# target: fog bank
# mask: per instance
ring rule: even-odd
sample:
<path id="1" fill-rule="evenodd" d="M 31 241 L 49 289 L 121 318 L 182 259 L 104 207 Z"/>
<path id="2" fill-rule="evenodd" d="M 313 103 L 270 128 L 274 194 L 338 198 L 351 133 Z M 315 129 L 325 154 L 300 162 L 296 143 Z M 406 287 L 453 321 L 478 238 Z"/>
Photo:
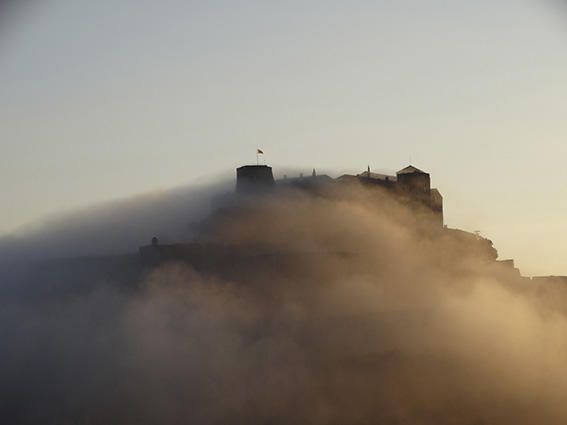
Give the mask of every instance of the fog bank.
<path id="1" fill-rule="evenodd" d="M 200 239 L 231 247 L 237 253 L 255 247 L 282 255 L 259 256 L 249 262 L 239 260 L 202 272 L 181 261 L 152 268 L 137 267 L 134 259 L 127 259 L 118 272 L 98 274 L 97 263 L 26 268 L 4 273 L 3 281 L 25 286 L 26 292 L 7 292 L 0 302 L 0 332 L 4 347 L 0 352 L 0 416 L 5 423 L 78 424 L 423 424 L 537 424 L 567 422 L 564 402 L 567 346 L 566 293 L 562 287 L 526 285 L 494 272 L 480 253 L 463 242 L 420 225 L 414 213 L 387 196 L 352 188 L 315 196 L 291 190 L 242 209 L 219 212 L 202 221 L 201 206 L 214 196 L 209 189 L 198 191 L 194 205 L 191 197 L 166 203 L 148 202 L 149 210 L 123 207 L 88 212 L 89 221 L 78 218 L 61 221 L 53 233 L 32 233 L 27 242 L 37 254 L 51 246 L 96 246 L 101 249 L 131 246 L 139 229 L 150 231 L 148 223 L 163 225 L 175 239 L 182 239 L 185 221 L 193 222 Z M 117 238 L 108 245 L 91 242 L 111 233 Z M 32 296 L 49 280 L 52 290 L 42 297 Z"/>

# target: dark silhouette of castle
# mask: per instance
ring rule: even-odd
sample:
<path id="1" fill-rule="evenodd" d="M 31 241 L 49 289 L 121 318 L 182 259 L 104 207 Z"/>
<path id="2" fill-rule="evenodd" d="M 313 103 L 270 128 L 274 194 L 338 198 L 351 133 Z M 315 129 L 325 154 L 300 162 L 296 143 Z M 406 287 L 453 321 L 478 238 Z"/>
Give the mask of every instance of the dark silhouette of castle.
<path id="1" fill-rule="evenodd" d="M 451 229 L 444 225 L 443 208 L 443 198 L 439 190 L 432 188 L 430 174 L 412 165 L 403 168 L 394 175 L 390 175 L 371 172 L 370 167 L 364 172 L 354 175 L 346 174 L 336 178 L 317 174 L 315 169 L 307 176 L 302 174 L 298 177 L 275 180 L 272 168 L 267 165 L 246 165 L 236 169 L 236 192 L 219 198 L 216 212 L 229 214 L 256 205 L 260 200 L 258 196 L 263 197 L 290 187 L 296 189 L 303 190 L 316 195 L 336 185 L 360 185 L 366 188 L 389 193 L 401 203 L 413 210 L 418 218 L 426 220 L 427 228 L 433 230 L 430 236 L 440 239 L 447 238 L 460 243 L 452 245 L 461 249 L 463 255 L 474 253 L 476 258 L 492 266 L 491 270 L 495 275 L 506 276 L 526 281 L 530 279 L 522 277 L 513 260 L 498 260 L 498 253 L 491 240 L 480 236 L 477 231 L 473 233 L 458 229 Z M 218 268 L 219 266 L 241 262 L 248 265 L 254 262 L 272 261 L 278 264 L 290 256 L 306 254 L 300 250 L 296 252 L 278 252 L 262 247 L 240 248 L 236 250 L 230 246 L 212 244 L 201 241 L 188 243 L 162 244 L 154 237 L 151 244 L 139 248 L 139 254 L 143 263 L 151 265 L 166 261 L 187 261 L 197 268 Z M 567 283 L 567 276 L 542 276 L 531 280 L 540 283 Z"/>
<path id="2" fill-rule="evenodd" d="M 262 199 L 290 188 L 304 191 L 315 196 L 333 193 L 333 189 L 337 188 L 349 190 L 350 186 L 355 189 L 357 185 L 368 189 L 369 197 L 376 189 L 376 194 L 387 193 L 414 212 L 416 219 L 415 223 L 432 238 L 439 240 L 447 238 L 459 242 L 456 246 L 463 250 L 462 255 L 474 253 L 475 257 L 486 264 L 492 264 L 494 272 L 520 278 L 520 273 L 511 260 L 498 261 L 498 253 L 489 239 L 482 237 L 478 234 L 456 229 L 451 229 L 444 225 L 443 208 L 443 198 L 439 190 L 431 187 L 431 178 L 430 174 L 412 165 L 403 168 L 394 175 L 390 175 L 371 172 L 370 167 L 364 172 L 354 175 L 346 174 L 336 178 L 319 174 L 315 170 L 307 176 L 303 174 L 295 178 L 274 179 L 273 168 L 267 165 L 246 165 L 236 169 L 236 188 L 235 193 L 223 195 L 216 200 L 211 223 L 215 218 L 245 212 L 262 204 Z M 190 243 L 161 244 L 155 237 L 150 245 L 140 247 L 139 254 L 145 264 L 154 264 L 166 261 L 187 261 L 197 268 L 214 268 L 220 265 L 240 262 L 248 264 L 252 261 L 272 259 L 277 262 L 294 255 L 305 255 L 301 249 L 296 252 L 274 252 L 264 247 L 234 248 L 229 245 L 220 245 L 197 239 Z M 206 222 L 201 224 L 207 226 Z"/>
<path id="3" fill-rule="evenodd" d="M 262 193 L 268 190 L 273 189 L 279 185 L 292 185 L 298 188 L 309 190 L 317 188 L 323 185 L 347 183 L 362 185 L 369 188 L 379 188 L 387 191 L 396 196 L 400 201 L 413 207 L 421 208 L 429 213 L 428 215 L 434 223 L 441 227 L 443 226 L 443 197 L 437 189 L 431 187 L 431 181 L 430 174 L 410 165 L 397 172 L 395 176 L 370 172 L 370 166 L 365 172 L 355 175 L 344 175 L 334 179 L 326 175 L 318 175 L 314 169 L 311 176 L 306 177 L 302 175 L 298 178 L 275 181 L 273 175 L 272 168 L 266 165 L 247 165 L 237 169 L 237 179 L 236 186 L 238 194 Z"/>
<path id="4" fill-rule="evenodd" d="M 356 180 L 367 187 L 378 186 L 391 192 L 403 202 L 416 206 L 422 206 L 430 210 L 432 219 L 440 226 L 443 226 L 443 197 L 437 189 L 431 187 L 431 181 L 430 174 L 419 169 L 412 164 L 398 171 L 395 176 L 370 172 L 370 167 L 364 172 L 355 176 L 346 175 L 339 177 L 339 180 Z"/>

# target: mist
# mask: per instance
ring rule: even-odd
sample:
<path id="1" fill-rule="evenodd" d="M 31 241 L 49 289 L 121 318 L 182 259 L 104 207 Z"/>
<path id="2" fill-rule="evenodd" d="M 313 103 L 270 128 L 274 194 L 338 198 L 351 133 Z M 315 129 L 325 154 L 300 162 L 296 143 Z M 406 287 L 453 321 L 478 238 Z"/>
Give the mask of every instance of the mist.
<path id="1" fill-rule="evenodd" d="M 108 255 L 135 252 L 138 246 L 149 243 L 152 237 L 156 236 L 166 241 L 170 238 L 174 241 L 188 241 L 196 230 L 198 222 L 211 212 L 211 206 L 215 198 L 232 189 L 233 184 L 226 181 L 218 181 L 207 185 L 197 186 L 187 186 L 141 194 L 71 211 L 51 215 L 35 223 L 28 224 L 0 238 L 0 258 L 13 260 L 76 257 L 91 255 Z"/>
<path id="2" fill-rule="evenodd" d="M 0 311 L 0 417 L 4 423 L 35 424 L 363 424 L 516 424 L 564 423 L 567 414 L 562 398 L 566 390 L 567 352 L 566 291 L 561 286 L 526 284 L 494 269 L 480 250 L 448 234 L 437 234 L 419 222 L 419 211 L 410 210 L 387 195 L 359 187 L 336 188 L 311 196 L 293 189 L 247 203 L 245 208 L 217 210 L 209 206 L 226 185 L 168 192 L 165 197 L 145 196 L 88 210 L 52 221 L 2 244 L 11 255 L 2 272 Z M 171 242 L 190 240 L 226 246 L 233 252 L 232 261 L 202 269 L 180 260 L 142 268 L 135 253 L 138 246 L 158 234 L 166 234 Z M 109 259 L 60 260 L 75 255 L 115 255 Z"/>

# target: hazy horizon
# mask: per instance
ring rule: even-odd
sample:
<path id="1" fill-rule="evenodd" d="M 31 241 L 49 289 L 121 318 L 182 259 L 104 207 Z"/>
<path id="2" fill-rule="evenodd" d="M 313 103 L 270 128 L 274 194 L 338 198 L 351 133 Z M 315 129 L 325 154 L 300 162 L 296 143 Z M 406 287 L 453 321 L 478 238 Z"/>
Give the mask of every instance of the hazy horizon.
<path id="1" fill-rule="evenodd" d="M 42 221 L 44 217 L 135 195 L 188 185 L 201 185 L 232 175 L 236 166 L 255 162 L 255 149 L 260 146 L 276 172 L 284 167 L 359 172 L 369 167 L 394 172 L 410 162 L 432 174 L 432 183 L 444 196 L 446 225 L 480 233 L 493 241 L 502 258 L 513 258 L 525 275 L 567 274 L 562 248 L 567 229 L 564 217 L 567 206 L 567 171 L 562 160 L 567 151 L 567 128 L 563 122 L 567 104 L 567 58 L 562 53 L 567 40 L 567 15 L 560 1 L 521 0 L 496 2 L 464 0 L 459 2 L 327 1 L 271 3 L 256 1 L 181 2 L 117 1 L 53 0 L 16 5 L 12 2 L 0 2 L 0 96 L 1 130 L 0 189 L 5 196 L 0 216 L 0 234 Z"/>

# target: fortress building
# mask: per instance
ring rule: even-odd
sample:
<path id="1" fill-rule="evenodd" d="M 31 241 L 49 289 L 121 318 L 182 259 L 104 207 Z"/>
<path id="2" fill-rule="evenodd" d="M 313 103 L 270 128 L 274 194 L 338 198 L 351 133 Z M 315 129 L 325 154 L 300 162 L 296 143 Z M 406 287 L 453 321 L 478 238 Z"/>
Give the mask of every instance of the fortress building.
<path id="1" fill-rule="evenodd" d="M 404 203 L 417 208 L 421 207 L 429 211 L 431 219 L 442 228 L 443 224 L 443 198 L 440 192 L 436 189 L 431 187 L 431 181 L 430 174 L 423 171 L 412 165 L 410 165 L 397 172 L 395 176 L 370 172 L 370 167 L 364 172 L 355 176 L 351 175 L 343 175 L 336 180 L 347 182 L 357 182 L 368 187 L 376 186 L 385 189 L 392 193 Z"/>
<path id="2" fill-rule="evenodd" d="M 380 203 L 385 192 L 414 213 L 416 228 L 422 235 L 443 245 L 453 247 L 445 252 L 440 251 L 438 261 L 440 265 L 462 256 L 471 255 L 483 268 L 498 276 L 511 276 L 515 279 L 524 279 L 511 261 L 498 261 L 498 253 L 490 240 L 477 234 L 457 229 L 451 229 L 444 225 L 443 208 L 443 198 L 439 190 L 432 188 L 430 174 L 412 165 L 406 167 L 391 175 L 371 172 L 370 167 L 358 174 L 346 174 L 336 178 L 313 171 L 307 174 L 276 180 L 271 166 L 258 164 L 239 167 L 236 171 L 235 191 L 218 196 L 213 202 L 213 213 L 200 224 L 201 230 L 214 225 L 218 220 L 230 219 L 236 214 L 246 214 L 251 210 L 261 207 L 266 200 L 284 193 L 291 188 L 315 197 L 349 196 L 349 190 L 355 191 L 361 186 L 365 188 L 364 196 L 376 196 L 376 207 L 380 209 Z M 330 255 L 327 251 L 312 251 L 300 246 L 295 250 L 278 251 L 266 246 L 234 246 L 215 242 L 207 239 L 205 230 L 203 239 L 197 234 L 191 242 L 161 244 L 155 237 L 150 245 L 139 247 L 139 255 L 143 265 L 152 266 L 167 261 L 181 261 L 189 263 L 197 270 L 232 270 L 237 266 L 249 267 L 252 263 L 257 267 L 276 264 L 280 268 L 286 261 L 307 256 L 312 257 Z M 355 249 L 347 255 L 368 255 Z"/>
<path id="3" fill-rule="evenodd" d="M 416 224 L 422 223 L 432 237 L 441 237 L 449 231 L 443 226 L 443 199 L 439 191 L 431 188 L 431 179 L 429 174 L 411 165 L 402 169 L 394 175 L 374 173 L 369 170 L 356 175 L 345 175 L 335 178 L 323 174 L 319 174 L 314 170 L 306 176 L 302 174 L 298 177 L 275 180 L 272 167 L 265 165 L 246 165 L 236 169 L 236 178 L 235 191 L 221 196 L 213 201 L 214 213 L 200 225 L 205 229 L 209 222 L 214 223 L 216 219 L 246 212 L 250 208 L 261 208 L 263 200 L 292 188 L 303 191 L 313 196 L 326 196 L 330 194 L 341 196 L 359 186 L 369 189 L 367 195 L 372 196 L 374 188 L 378 199 L 384 199 L 380 196 L 385 192 L 415 212 Z M 248 250 L 240 249 L 235 253 L 232 247 L 212 244 L 198 238 L 190 243 L 161 244 L 154 238 L 151 245 L 140 247 L 140 256 L 145 264 L 155 264 L 163 261 L 178 260 L 187 261 L 196 267 L 212 267 L 219 264 L 225 264 L 231 259 L 242 257 L 244 264 L 254 258 L 286 258 L 290 255 L 298 255 L 303 252 L 299 246 L 297 252 L 277 253 L 269 251 L 262 247 L 252 247 Z M 476 235 L 472 235 L 470 239 L 471 243 L 480 246 Z M 489 248 L 489 257 L 496 257 Z M 491 247 L 491 241 L 486 241 Z"/>
<path id="4" fill-rule="evenodd" d="M 237 195 L 262 194 L 280 187 L 290 186 L 309 191 L 318 191 L 321 187 L 336 184 L 359 184 L 369 188 L 375 188 L 388 191 L 403 203 L 411 208 L 421 212 L 439 227 L 443 227 L 443 197 L 437 189 L 431 187 L 431 181 L 430 174 L 423 171 L 412 165 L 407 166 L 393 175 L 380 174 L 371 172 L 369 167 L 365 172 L 355 175 L 344 175 L 334 179 L 326 175 L 317 175 L 315 169 L 310 176 L 303 176 L 275 181 L 273 175 L 272 168 L 266 165 L 247 165 L 237 169 L 236 191 Z"/>

